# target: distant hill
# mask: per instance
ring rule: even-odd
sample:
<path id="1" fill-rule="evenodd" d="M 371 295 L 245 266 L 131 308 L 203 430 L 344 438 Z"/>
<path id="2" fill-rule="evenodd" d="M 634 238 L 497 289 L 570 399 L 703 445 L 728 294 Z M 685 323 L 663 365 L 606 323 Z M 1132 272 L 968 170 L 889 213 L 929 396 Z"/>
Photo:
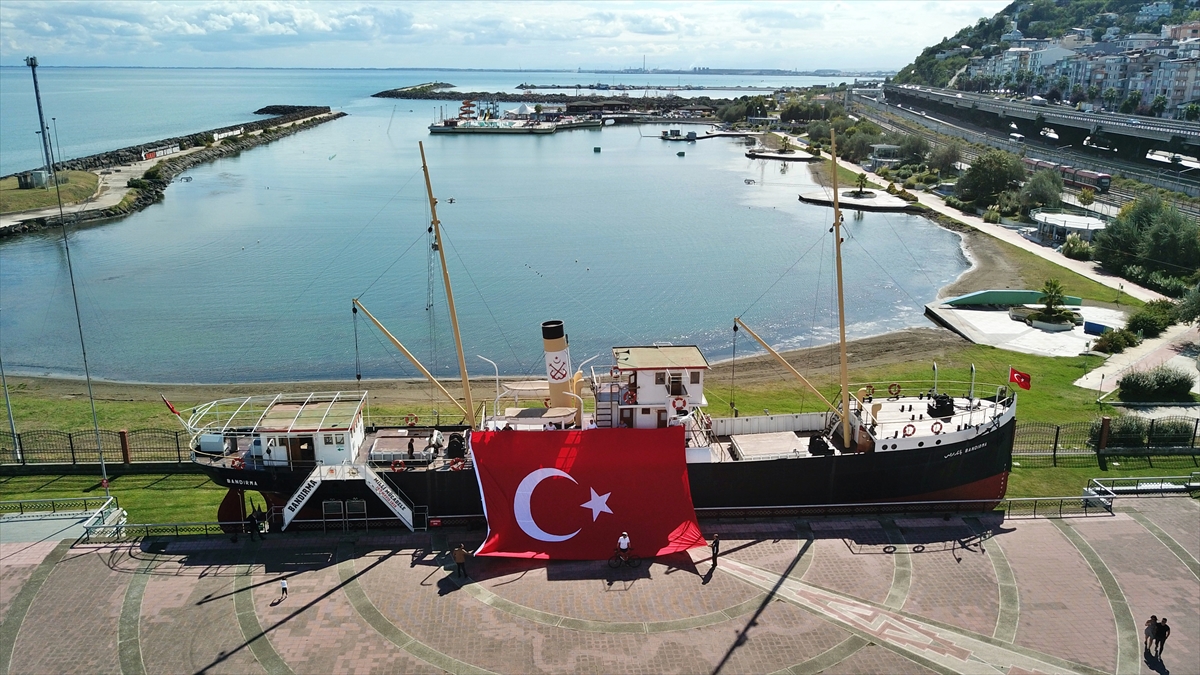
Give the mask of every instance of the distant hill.
<path id="1" fill-rule="evenodd" d="M 1175 24 L 1200 17 L 1200 3 L 1189 4 L 1189 0 L 1172 0 L 1173 12 L 1169 16 L 1140 24 L 1135 19 L 1147 1 L 1143 0 L 1038 0 L 1031 2 L 1020 0 L 1009 5 L 991 18 L 982 18 L 975 24 L 961 30 L 953 36 L 925 49 L 913 63 L 901 69 L 894 79 L 897 83 L 945 86 L 959 69 L 966 65 L 971 56 L 987 56 L 1008 47 L 1000 38 L 1009 32 L 1016 16 L 1015 27 L 1027 38 L 1057 38 L 1074 28 L 1089 29 L 1097 42 L 1109 27 L 1119 27 L 1122 33 L 1139 32 L 1158 33 L 1162 24 Z M 941 61 L 936 58 L 942 53 L 948 53 Z M 970 52 L 959 48 L 970 47 Z"/>

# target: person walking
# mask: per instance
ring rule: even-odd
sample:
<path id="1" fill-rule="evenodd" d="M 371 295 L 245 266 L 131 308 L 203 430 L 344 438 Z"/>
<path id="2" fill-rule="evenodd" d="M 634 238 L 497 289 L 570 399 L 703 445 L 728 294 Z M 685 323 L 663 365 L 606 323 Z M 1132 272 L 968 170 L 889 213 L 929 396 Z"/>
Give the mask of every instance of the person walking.
<path id="1" fill-rule="evenodd" d="M 1144 632 L 1144 649 L 1148 654 L 1151 650 L 1153 645 L 1156 640 L 1157 634 L 1157 626 L 1158 624 L 1156 615 L 1152 615 L 1145 623 Z"/>
<path id="2" fill-rule="evenodd" d="M 250 536 L 250 540 L 253 541 L 257 538 L 260 538 L 257 515 L 254 511 L 247 516 L 246 527 Z"/>
<path id="3" fill-rule="evenodd" d="M 415 458 L 414 439 L 410 437 L 408 441 L 407 449 L 407 453 L 408 459 L 411 463 Z"/>
<path id="4" fill-rule="evenodd" d="M 286 577 L 281 579 L 281 594 L 280 601 L 287 599 L 288 595 L 288 582 Z"/>
<path id="5" fill-rule="evenodd" d="M 717 566 L 720 546 L 719 534 L 714 534 L 710 546 L 712 553 L 711 561 L 713 567 Z"/>
<path id="6" fill-rule="evenodd" d="M 465 565 L 468 553 L 464 545 L 461 543 L 451 552 L 456 565 L 456 576 L 467 577 L 467 574 Z"/>
<path id="7" fill-rule="evenodd" d="M 1170 628 L 1165 617 L 1159 621 L 1156 629 L 1155 642 L 1155 657 L 1160 657 L 1164 647 L 1165 642 L 1170 634 Z"/>

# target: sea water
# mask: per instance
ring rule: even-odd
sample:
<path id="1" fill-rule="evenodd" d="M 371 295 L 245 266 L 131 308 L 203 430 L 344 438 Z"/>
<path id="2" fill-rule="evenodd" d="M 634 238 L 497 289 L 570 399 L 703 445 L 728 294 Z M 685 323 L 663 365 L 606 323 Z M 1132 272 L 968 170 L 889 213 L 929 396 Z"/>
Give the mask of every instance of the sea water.
<path id="1" fill-rule="evenodd" d="M 356 297 L 435 373 L 446 376 L 458 374 L 437 255 L 428 245 L 429 214 L 417 143 L 425 145 L 470 372 L 477 376 L 492 372 L 480 356 L 494 360 L 503 374 L 542 374 L 540 322 L 564 320 L 575 364 L 608 365 L 610 347 L 664 342 L 699 345 L 711 361 L 729 356 L 734 346 L 733 317 L 740 316 L 773 345 L 787 349 L 826 343 L 837 337 L 830 209 L 799 203 L 797 193 L 816 189 L 807 166 L 746 159 L 741 141 L 723 138 L 681 144 L 659 141 L 660 126 L 617 126 L 539 136 L 428 135 L 428 115 L 406 112 L 428 102 L 369 98 L 372 86 L 338 105 L 348 116 L 253 150 L 193 168 L 167 190 L 165 200 L 123 220 L 72 231 L 70 246 L 92 375 L 121 381 L 216 382 L 352 378 L 358 368 L 364 378 L 415 377 L 416 371 L 350 303 Z M 846 213 L 844 256 L 850 337 L 865 336 L 925 323 L 923 305 L 968 267 L 957 236 L 913 215 Z M 83 372 L 61 233 L 54 230 L 0 240 L 0 349 L 9 372 L 71 375 Z M 272 94 L 258 103 L 295 102 Z M 215 126 L 208 118 L 187 128 Z M 751 348 L 742 334 L 738 354 Z"/>

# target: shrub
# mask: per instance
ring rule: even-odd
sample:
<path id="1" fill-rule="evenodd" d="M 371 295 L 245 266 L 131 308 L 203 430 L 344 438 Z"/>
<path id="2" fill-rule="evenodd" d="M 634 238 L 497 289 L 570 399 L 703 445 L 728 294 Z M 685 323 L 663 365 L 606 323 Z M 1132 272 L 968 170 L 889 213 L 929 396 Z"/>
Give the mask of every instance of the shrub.
<path id="1" fill-rule="evenodd" d="M 1092 255 L 1092 248 L 1090 244 L 1082 239 L 1078 234 L 1072 233 L 1067 238 L 1061 250 L 1062 254 L 1070 259 L 1079 260 L 1090 260 Z"/>
<path id="2" fill-rule="evenodd" d="M 1079 204 L 1083 206 L 1091 205 L 1095 200 L 1095 194 L 1093 189 L 1089 187 L 1084 187 L 1080 192 L 1078 199 Z"/>
<path id="3" fill-rule="evenodd" d="M 139 179 L 131 179 L 127 181 L 126 186 L 130 188 L 142 190 L 149 188 L 149 183 L 143 179 L 137 178 Z"/>
<path id="4" fill-rule="evenodd" d="M 1140 341 L 1135 333 L 1123 328 L 1122 329 L 1106 331 L 1094 342 L 1092 349 L 1102 352 L 1112 354 L 1122 353 L 1126 348 L 1136 346 Z"/>
<path id="5" fill-rule="evenodd" d="M 916 178 L 911 176 L 904 181 L 903 186 L 906 189 L 912 189 L 916 188 L 917 184 Z"/>
<path id="6" fill-rule="evenodd" d="M 1108 438 L 1106 447 L 1143 447 L 1146 433 L 1147 421 L 1143 418 L 1135 416 L 1119 416 L 1111 419 Z M 1089 430 L 1089 444 L 1095 448 L 1099 447 L 1102 425 L 1102 419 L 1095 419 Z"/>
<path id="7" fill-rule="evenodd" d="M 1000 223 L 1001 219 L 1001 214 L 995 207 L 987 209 L 983 216 L 983 220 L 985 223 L 996 224 Z"/>
<path id="8" fill-rule="evenodd" d="M 1126 328 L 1131 332 L 1140 333 L 1143 337 L 1152 338 L 1159 336 L 1165 329 L 1176 322 L 1175 304 L 1168 300 L 1157 300 L 1146 304 L 1131 316 L 1127 322 Z"/>
<path id="9" fill-rule="evenodd" d="M 1186 447 L 1191 444 L 1195 430 L 1195 422 L 1181 419 L 1156 419 L 1148 430 L 1147 445 L 1151 447 Z"/>
<path id="10" fill-rule="evenodd" d="M 1165 365 L 1161 365 L 1147 371 L 1138 371 L 1127 373 L 1118 382 L 1120 399 L 1124 401 L 1191 401 L 1190 389 L 1194 384 L 1194 378 L 1190 373 Z"/>

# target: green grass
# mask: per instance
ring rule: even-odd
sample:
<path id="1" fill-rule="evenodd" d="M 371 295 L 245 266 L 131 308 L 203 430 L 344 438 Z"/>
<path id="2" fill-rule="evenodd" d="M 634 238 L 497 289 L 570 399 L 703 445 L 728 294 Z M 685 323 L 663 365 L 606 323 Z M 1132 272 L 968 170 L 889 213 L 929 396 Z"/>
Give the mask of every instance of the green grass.
<path id="1" fill-rule="evenodd" d="M 877 367 L 849 369 L 853 390 L 861 383 L 873 383 L 880 392 L 891 382 L 915 382 L 903 385 L 908 391 L 924 391 L 932 380 L 932 360 L 938 363 L 940 388 L 965 394 L 965 384 L 950 385 L 950 381 L 969 382 L 971 363 L 976 366 L 977 396 L 996 391 L 986 388 L 984 383 L 994 385 L 1007 383 L 1010 365 L 1033 376 L 1031 391 L 1015 390 L 1019 393 L 1018 418 L 1025 421 L 1062 422 L 1091 420 L 1099 414 L 1095 392 L 1073 386 L 1073 381 L 1101 363 L 1099 357 L 1044 357 L 1015 353 L 988 346 L 963 343 L 961 347 L 949 348 L 929 361 L 900 363 Z M 734 392 L 739 410 L 746 415 L 759 414 L 763 408 L 780 413 L 823 411 L 819 401 L 798 381 L 779 367 L 780 377 L 767 386 L 735 387 Z M 706 387 L 706 395 L 710 403 L 710 414 L 718 416 L 728 415 L 730 380 L 710 377 Z M 836 368 L 804 374 L 830 401 L 837 394 Z"/>
<path id="2" fill-rule="evenodd" d="M 130 523 L 210 522 L 217 520 L 217 509 L 227 490 L 214 484 L 204 474 L 124 474 L 110 469 L 110 492 L 127 512 Z M 98 472 L 96 476 L 34 476 L 0 477 L 0 501 L 104 496 Z"/>
<path id="3" fill-rule="evenodd" d="M 5 214 L 49 207 L 57 205 L 57 197 L 55 189 L 18 189 L 18 182 L 16 176 L 0 179 L 0 213 Z M 69 181 L 60 185 L 64 205 L 75 203 L 91 197 L 96 191 L 99 178 L 96 174 L 84 171 L 60 171 L 60 178 L 64 177 Z"/>
<path id="4" fill-rule="evenodd" d="M 1192 457 L 1154 457 L 1150 458 L 1124 458 L 1117 460 L 1116 466 L 1110 459 L 1107 470 L 1101 470 L 1099 466 L 1083 467 L 1056 467 L 1034 468 L 1014 466 L 1009 478 L 1007 496 L 1012 498 L 1029 497 L 1079 496 L 1091 478 L 1110 478 L 1156 476 L 1187 475 L 1200 469 Z M 1023 462 L 1019 456 L 1013 459 L 1017 463 Z"/>
<path id="5" fill-rule="evenodd" d="M 1056 278 L 1061 282 L 1067 295 L 1077 296 L 1087 300 L 1109 303 L 1117 302 L 1134 307 L 1143 306 L 1143 302 L 1058 265 L 1053 262 L 1000 240 L 995 241 L 1003 250 L 1008 260 L 1019 266 L 1021 277 L 1028 289 L 1040 289 L 1048 278 Z"/>

